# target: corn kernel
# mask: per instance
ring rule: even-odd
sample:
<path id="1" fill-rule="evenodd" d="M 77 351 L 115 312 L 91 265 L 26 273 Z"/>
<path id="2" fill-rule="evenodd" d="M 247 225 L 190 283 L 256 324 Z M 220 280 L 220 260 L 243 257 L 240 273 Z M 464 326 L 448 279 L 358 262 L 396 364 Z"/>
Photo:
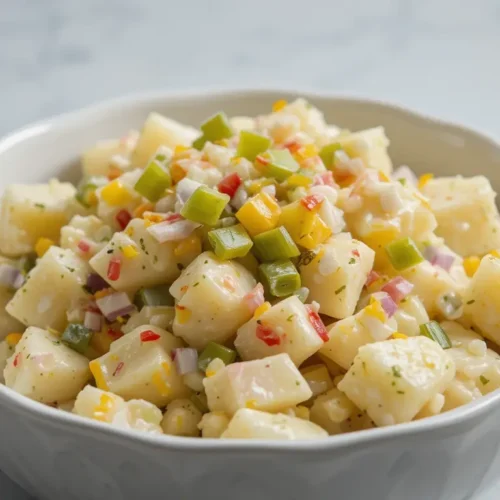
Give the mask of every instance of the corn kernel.
<path id="1" fill-rule="evenodd" d="M 132 237 L 133 236 L 135 231 L 133 226 L 128 226 L 125 231 L 125 235 L 126 234 L 130 237 Z"/>
<path id="2" fill-rule="evenodd" d="M 6 336 L 5 340 L 9 347 L 13 347 L 17 345 L 21 339 L 23 334 L 21 333 L 11 333 Z"/>
<path id="3" fill-rule="evenodd" d="M 277 226 L 280 217 L 281 209 L 276 200 L 266 193 L 261 192 L 246 202 L 236 214 L 237 219 L 239 220 L 251 236 L 255 236 L 263 232 L 273 229 Z"/>
<path id="4" fill-rule="evenodd" d="M 119 180 L 115 180 L 110 183 L 102 188 L 101 193 L 101 197 L 108 205 L 113 206 L 123 206 L 129 204 L 133 200 L 133 196 L 128 189 L 119 182 Z"/>
<path id="5" fill-rule="evenodd" d="M 89 363 L 89 367 L 91 372 L 94 377 L 96 384 L 97 388 L 104 390 L 110 390 L 107 384 L 100 364 L 98 360 L 94 360 Z"/>
<path id="6" fill-rule="evenodd" d="M 185 255 L 189 253 L 194 254 L 200 254 L 202 250 L 202 246 L 201 241 L 199 235 L 193 234 L 188 237 L 182 240 L 175 246 L 174 251 L 174 255 L 177 257 Z"/>
<path id="7" fill-rule="evenodd" d="M 251 400 L 246 401 L 245 406 L 247 408 L 252 409 L 256 409 L 257 405 L 257 401 L 255 399 L 251 399 Z"/>
<path id="8" fill-rule="evenodd" d="M 309 158 L 312 158 L 318 155 L 318 151 L 317 147 L 313 144 L 307 144 L 296 151 L 294 155 L 295 159 L 299 162 L 301 162 Z"/>
<path id="9" fill-rule="evenodd" d="M 38 257 L 42 257 L 48 250 L 51 246 L 55 245 L 54 241 L 48 238 L 42 237 L 40 237 L 37 241 L 35 245 L 35 251 L 38 256 Z"/>
<path id="10" fill-rule="evenodd" d="M 170 388 L 168 384 L 164 380 L 160 371 L 156 371 L 153 375 L 151 380 L 157 389 L 161 396 L 168 396 L 170 392 Z"/>
<path id="11" fill-rule="evenodd" d="M 370 299 L 370 303 L 365 309 L 366 314 L 375 318 L 382 322 L 386 322 L 386 315 L 379 301 L 373 298 L 373 295 Z"/>
<path id="12" fill-rule="evenodd" d="M 188 322 L 190 320 L 191 316 L 191 310 L 183 306 L 177 305 L 176 308 L 176 313 L 175 320 L 176 320 L 178 324 L 184 324 Z"/>
<path id="13" fill-rule="evenodd" d="M 100 401 L 98 405 L 94 407 L 93 414 L 93 419 L 101 421 L 107 421 L 107 413 L 111 410 L 114 405 L 114 398 L 107 394 L 101 394 Z"/>
<path id="14" fill-rule="evenodd" d="M 435 177 L 433 176 L 435 175 L 428 173 L 421 176 L 420 177 L 418 183 L 418 188 L 421 189 L 431 180 Z"/>
<path id="15" fill-rule="evenodd" d="M 393 339 L 407 339 L 408 337 L 408 336 L 402 333 L 396 332 L 395 331 L 392 335 Z"/>
<path id="16" fill-rule="evenodd" d="M 147 202 L 138 206 L 133 212 L 133 217 L 136 218 L 142 218 L 145 212 L 154 210 L 154 206 L 151 203 Z"/>
<path id="17" fill-rule="evenodd" d="M 379 180 L 382 182 L 390 182 L 390 179 L 384 172 L 380 171 L 378 173 Z"/>
<path id="18" fill-rule="evenodd" d="M 273 112 L 278 112 L 285 108 L 287 105 L 288 104 L 286 100 L 282 99 L 279 100 L 273 103 L 272 108 Z"/>
<path id="19" fill-rule="evenodd" d="M 176 145 L 174 151 L 174 155 L 176 156 L 181 154 L 190 149 L 189 148 L 189 147 L 181 145 Z"/>
<path id="20" fill-rule="evenodd" d="M 254 195 L 260 193 L 263 187 L 274 183 L 274 180 L 270 178 L 266 178 L 268 179 L 262 179 L 249 183 L 247 187 L 247 190 L 250 195 Z"/>
<path id="21" fill-rule="evenodd" d="M 128 245 L 124 247 L 123 246 L 122 251 L 123 254 L 126 258 L 131 259 L 136 258 L 139 254 L 138 250 L 132 245 Z"/>
<path id="22" fill-rule="evenodd" d="M 463 267 L 468 277 L 473 277 L 477 270 L 480 264 L 481 260 L 479 257 L 475 256 L 471 256 L 463 259 Z"/>
<path id="23" fill-rule="evenodd" d="M 253 319 L 257 319 L 270 309 L 271 309 L 271 305 L 270 303 L 266 301 L 257 308 L 254 313 L 253 318 Z"/>
<path id="24" fill-rule="evenodd" d="M 307 187 L 311 185 L 313 181 L 313 179 L 305 175 L 301 174 L 293 174 L 287 179 L 287 183 L 289 187 Z"/>

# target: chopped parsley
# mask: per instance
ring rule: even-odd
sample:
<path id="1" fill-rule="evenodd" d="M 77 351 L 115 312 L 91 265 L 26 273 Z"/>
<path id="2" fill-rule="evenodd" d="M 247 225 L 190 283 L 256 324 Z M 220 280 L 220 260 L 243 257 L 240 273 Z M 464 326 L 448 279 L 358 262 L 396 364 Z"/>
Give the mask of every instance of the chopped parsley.
<path id="1" fill-rule="evenodd" d="M 334 291 L 335 295 L 336 295 L 340 294 L 344 289 L 345 291 L 346 285 L 344 285 Z"/>
<path id="2" fill-rule="evenodd" d="M 39 209 L 43 210 L 47 207 L 43 204 L 41 203 L 35 203 L 35 205 L 34 203 L 35 207 L 39 208 Z"/>
<path id="3" fill-rule="evenodd" d="M 392 365 L 392 373 L 394 377 L 401 378 L 401 369 L 398 365 L 394 365 L 393 367 Z"/>
<path id="4" fill-rule="evenodd" d="M 475 300 L 473 299 L 466 302 L 467 305 L 471 305 L 471 304 L 475 303 Z"/>
<path id="5" fill-rule="evenodd" d="M 193 287 L 195 287 L 199 285 L 199 282 L 197 282 L 193 284 Z"/>
<path id="6" fill-rule="evenodd" d="M 296 315 L 292 314 L 291 315 L 287 317 L 287 321 L 291 322 L 292 321 L 294 316 Z"/>
<path id="7" fill-rule="evenodd" d="M 177 263 L 177 267 L 179 271 L 182 271 L 184 268 L 183 264 L 179 263 Z"/>
<path id="8" fill-rule="evenodd" d="M 356 263 L 356 259 L 353 257 L 351 258 L 350 259 L 348 263 L 350 264 L 354 264 Z"/>
<path id="9" fill-rule="evenodd" d="M 488 384 L 490 380 L 485 377 L 482 375 L 479 377 L 482 384 L 484 385 Z"/>

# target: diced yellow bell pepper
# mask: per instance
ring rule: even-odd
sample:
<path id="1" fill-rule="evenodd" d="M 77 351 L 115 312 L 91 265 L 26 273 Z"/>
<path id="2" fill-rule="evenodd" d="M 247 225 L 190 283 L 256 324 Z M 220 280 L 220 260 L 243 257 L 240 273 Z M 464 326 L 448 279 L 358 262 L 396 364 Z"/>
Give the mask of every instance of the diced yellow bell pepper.
<path id="1" fill-rule="evenodd" d="M 240 221 L 250 235 L 255 236 L 263 232 L 273 229 L 277 226 L 281 213 L 281 209 L 276 200 L 265 192 L 261 192 L 250 199 L 240 208 L 236 214 L 236 218 Z"/>
<path id="2" fill-rule="evenodd" d="M 303 206 L 299 200 L 290 204 L 282 209 L 282 213 L 279 220 L 279 224 L 285 226 L 295 243 L 307 249 L 312 250 L 331 236 L 332 232 L 320 217 L 316 211 L 310 211 Z"/>
<path id="3" fill-rule="evenodd" d="M 313 182 L 312 178 L 302 174 L 293 174 L 287 179 L 287 183 L 289 187 L 306 187 L 310 186 Z"/>
<path id="4" fill-rule="evenodd" d="M 102 188 L 101 193 L 101 197 L 108 205 L 113 206 L 123 206 L 128 204 L 132 201 L 134 197 L 132 193 L 117 179 L 111 182 L 107 185 Z"/>
<path id="5" fill-rule="evenodd" d="M 96 384 L 97 388 L 107 391 L 110 390 L 108 386 L 103 373 L 102 368 L 98 360 L 94 360 L 89 363 L 89 367 L 91 372 L 94 377 Z"/>
<path id="6" fill-rule="evenodd" d="M 129 259 L 132 259 L 138 256 L 139 254 L 138 250 L 132 245 L 127 245 L 122 248 L 122 252 L 125 257 Z"/>
<path id="7" fill-rule="evenodd" d="M 200 237 L 197 234 L 193 234 L 188 237 L 184 239 L 179 241 L 179 243 L 175 246 L 174 251 L 174 255 L 177 257 L 182 256 L 189 253 L 192 254 L 200 254 L 202 251 L 202 245 Z"/>
<path id="8" fill-rule="evenodd" d="M 272 108 L 273 112 L 278 112 L 280 111 L 288 105 L 287 101 L 283 99 L 277 100 L 279 101 L 274 102 Z"/>
<path id="9" fill-rule="evenodd" d="M 313 144 L 308 144 L 302 147 L 301 147 L 294 153 L 294 157 L 299 163 L 309 158 L 311 158 L 317 156 L 319 152 L 317 147 Z"/>
<path id="10" fill-rule="evenodd" d="M 264 178 L 257 180 L 250 183 L 247 188 L 249 194 L 254 195 L 259 193 L 264 186 L 270 185 L 274 183 L 274 179 L 270 178 Z"/>
<path id="11" fill-rule="evenodd" d="M 390 268 L 391 265 L 384 247 L 399 237 L 400 233 L 398 227 L 386 225 L 384 226 L 373 226 L 373 231 L 366 235 L 360 238 L 365 244 L 375 251 L 375 262 L 374 267 L 378 269 L 383 269 Z"/>
<path id="12" fill-rule="evenodd" d="M 421 189 L 431 180 L 433 179 L 434 175 L 429 173 L 421 175 L 418 182 L 418 188 Z"/>
<path id="13" fill-rule="evenodd" d="M 500 258 L 500 252 L 497 250 L 495 249 L 491 251 L 490 250 L 489 255 L 490 255 L 496 258 Z"/>
<path id="14" fill-rule="evenodd" d="M 402 333 L 396 332 L 395 331 L 392 335 L 392 338 L 395 339 L 408 339 L 408 336 Z"/>
<path id="15" fill-rule="evenodd" d="M 254 313 L 253 318 L 253 319 L 257 319 L 270 309 L 271 309 L 271 305 L 270 303 L 266 301 L 258 307 L 257 308 Z"/>
<path id="16" fill-rule="evenodd" d="M 172 180 L 173 183 L 176 184 L 182 180 L 187 174 L 185 170 L 178 164 L 174 162 L 170 168 L 170 172 Z"/>
<path id="17" fill-rule="evenodd" d="M 478 268 L 480 264 L 481 260 L 479 257 L 475 256 L 471 256 L 466 258 L 463 260 L 463 267 L 468 277 L 473 277 Z"/>
<path id="18" fill-rule="evenodd" d="M 55 245 L 55 242 L 48 238 L 42 237 L 40 237 L 35 244 L 34 248 L 36 253 L 38 257 L 42 257 L 48 250 L 51 246 Z"/>

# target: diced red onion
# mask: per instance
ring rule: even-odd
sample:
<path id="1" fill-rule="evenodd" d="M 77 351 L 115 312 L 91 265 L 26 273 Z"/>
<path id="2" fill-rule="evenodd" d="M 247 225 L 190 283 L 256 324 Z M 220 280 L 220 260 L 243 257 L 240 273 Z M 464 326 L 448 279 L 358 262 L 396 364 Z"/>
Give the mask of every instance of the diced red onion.
<path id="1" fill-rule="evenodd" d="M 414 285 L 408 281 L 401 277 L 396 277 L 391 280 L 382 287 L 382 291 L 387 292 L 394 302 L 399 303 L 403 299 L 410 294 L 414 287 Z"/>
<path id="2" fill-rule="evenodd" d="M 427 245 L 423 251 L 423 254 L 426 260 L 430 262 L 435 258 L 439 251 L 437 247 L 430 245 L 428 247 Z"/>
<path id="3" fill-rule="evenodd" d="M 187 238 L 195 230 L 202 225 L 189 220 L 181 220 L 172 222 L 167 221 L 155 224 L 147 228 L 148 231 L 160 244 L 168 241 L 176 241 Z"/>
<path id="4" fill-rule="evenodd" d="M 102 297 L 96 300 L 96 303 L 103 315 L 110 321 L 114 321 L 118 317 L 127 315 L 135 310 L 135 306 L 131 302 L 128 296 L 125 292 L 118 292 Z"/>
<path id="5" fill-rule="evenodd" d="M 88 311 L 85 313 L 84 322 L 84 326 L 89 329 L 93 331 L 100 331 L 102 326 L 102 320 L 103 318 L 101 314 L 92 311 Z"/>
<path id="6" fill-rule="evenodd" d="M 443 269 L 448 272 L 451 268 L 455 260 L 455 257 L 449 254 L 441 253 L 437 253 L 431 261 L 430 261 L 432 265 L 441 267 Z"/>
<path id="7" fill-rule="evenodd" d="M 197 371 L 198 355 L 197 350 L 193 348 L 178 348 L 173 350 L 173 355 L 177 371 L 181 375 Z"/>
<path id="8" fill-rule="evenodd" d="M 325 185 L 333 187 L 337 186 L 334 180 L 332 171 L 328 171 L 320 174 L 315 175 L 314 178 L 314 186 L 321 185 Z"/>
<path id="9" fill-rule="evenodd" d="M 18 289 L 24 284 L 25 279 L 20 270 L 13 266 L 3 263 L 5 264 L 0 264 L 0 286 Z"/>
<path id="10" fill-rule="evenodd" d="M 371 270 L 368 274 L 365 284 L 366 287 L 368 287 L 380 278 L 380 275 L 375 271 Z"/>
<path id="11" fill-rule="evenodd" d="M 270 184 L 261 188 L 261 191 L 266 193 L 273 197 L 277 196 L 276 195 L 276 187 L 274 184 Z"/>
<path id="12" fill-rule="evenodd" d="M 253 314 L 258 307 L 263 304 L 265 300 L 264 297 L 264 289 L 262 284 L 258 283 L 251 292 L 245 295 L 243 299 L 252 314 Z"/>
<path id="13" fill-rule="evenodd" d="M 381 305 L 385 312 L 388 318 L 391 318 L 397 310 L 398 306 L 393 300 L 390 296 L 389 294 L 385 294 L 384 296 L 380 298 L 380 301 Z"/>
<path id="14" fill-rule="evenodd" d="M 93 273 L 88 276 L 86 284 L 87 287 L 91 293 L 95 293 L 102 290 L 106 288 L 109 288 L 110 286 L 101 276 L 95 273 Z"/>

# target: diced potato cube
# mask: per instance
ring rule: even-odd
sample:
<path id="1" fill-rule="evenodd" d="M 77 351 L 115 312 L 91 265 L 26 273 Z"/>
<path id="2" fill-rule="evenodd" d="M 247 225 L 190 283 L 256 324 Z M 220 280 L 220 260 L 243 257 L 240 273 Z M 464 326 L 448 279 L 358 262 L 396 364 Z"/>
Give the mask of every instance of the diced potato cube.
<path id="1" fill-rule="evenodd" d="M 62 227 L 61 232 L 61 247 L 70 249 L 77 254 L 87 258 L 95 254 L 104 247 L 106 241 L 110 239 L 113 232 L 111 228 L 94 215 L 86 216 L 75 215 L 66 226 Z M 81 240 L 89 245 L 89 249 L 86 253 L 78 246 Z"/>
<path id="2" fill-rule="evenodd" d="M 81 161 L 83 174 L 84 177 L 97 176 L 104 176 L 108 175 L 111 161 L 114 155 L 128 155 L 129 151 L 128 142 L 118 139 L 108 140 L 100 141 L 94 146 L 83 153 Z"/>
<path id="3" fill-rule="evenodd" d="M 334 139 L 339 143 L 349 156 L 354 157 L 360 157 L 364 162 L 367 167 L 372 167 L 377 169 L 388 175 L 392 172 L 392 163 L 387 151 L 389 145 L 389 141 L 382 126 L 370 129 L 363 130 L 344 136 L 340 135 Z"/>
<path id="4" fill-rule="evenodd" d="M 384 426 L 411 421 L 429 400 L 446 388 L 455 375 L 455 367 L 451 356 L 435 342 L 422 336 L 399 340 L 390 340 L 369 344 L 361 347 L 350 369 L 338 385 L 338 389 L 344 393 L 352 402 L 367 413 L 377 426 Z"/>
<path id="5" fill-rule="evenodd" d="M 87 357 L 77 353 L 62 343 L 57 336 L 39 328 L 31 327 L 26 330 L 21 340 L 16 346 L 14 353 L 8 361 L 4 371 L 5 383 L 8 387 L 23 395 L 40 402 L 46 403 L 63 402 L 74 398 L 90 378 L 90 374 Z"/>
<path id="6" fill-rule="evenodd" d="M 433 266 L 429 261 L 424 261 L 419 264 L 398 273 L 404 278 L 414 284 L 412 293 L 420 298 L 431 318 L 440 314 L 439 301 L 445 295 L 450 294 L 463 295 L 464 291 L 463 287 L 463 283 L 459 283 L 453 279 L 449 273 L 439 266 Z"/>
<path id="7" fill-rule="evenodd" d="M 421 300 L 415 294 L 407 297 L 399 303 L 399 307 L 393 316 L 397 323 L 397 329 L 399 333 L 402 333 L 408 336 L 416 336 L 420 334 L 419 325 L 429 322 L 429 317 Z"/>
<path id="8" fill-rule="evenodd" d="M 256 127 L 256 122 L 255 118 L 250 117 L 246 116 L 236 116 L 231 118 L 230 117 L 230 122 L 231 126 L 235 131 L 239 132 L 243 130 L 254 130 Z"/>
<path id="9" fill-rule="evenodd" d="M 251 312 L 243 299 L 254 287 L 256 283 L 252 275 L 241 265 L 232 261 L 224 261 L 219 259 L 211 252 L 204 252 L 195 259 L 183 272 L 170 288 L 171 295 L 176 299 L 176 314 L 173 326 L 174 334 L 184 339 L 190 346 L 200 349 L 204 347 L 211 341 L 223 343 L 234 335 L 235 331 L 251 318 Z"/>
<path id="10" fill-rule="evenodd" d="M 458 375 L 448 385 L 443 394 L 445 398 L 445 402 L 442 411 L 448 411 L 464 405 L 481 398 L 483 395 L 473 380 L 468 379 L 465 377 Z"/>
<path id="11" fill-rule="evenodd" d="M 107 423 L 111 423 L 118 412 L 124 409 L 126 404 L 123 398 L 115 394 L 87 385 L 78 395 L 74 404 L 73 413 L 78 415 Z"/>
<path id="12" fill-rule="evenodd" d="M 194 247 L 189 249 L 184 253 L 175 252 L 179 242 L 172 242 L 160 243 L 149 234 L 143 219 L 133 219 L 129 224 L 126 231 L 115 233 L 107 245 L 90 260 L 91 267 L 102 277 L 106 280 L 111 259 L 119 258 L 121 262 L 120 275 L 118 279 L 110 282 L 114 289 L 121 291 L 135 291 L 140 287 L 144 287 L 173 282 L 180 274 L 180 269 L 187 266 L 196 256 L 199 250 Z M 125 256 L 121 249 L 132 246 L 139 254 L 129 258 Z"/>
<path id="13" fill-rule="evenodd" d="M 59 230 L 68 222 L 72 214 L 68 208 L 70 203 L 74 198 L 76 190 L 71 184 L 52 180 L 47 184 L 25 185 L 11 185 L 5 191 L 1 200 L 0 217 L 0 252 L 5 255 L 12 256 L 19 256 L 33 251 L 35 244 L 40 237 L 45 237 L 55 241 L 59 241 Z"/>
<path id="14" fill-rule="evenodd" d="M 315 399 L 310 412 L 311 421 L 322 427 L 331 435 L 339 434 L 343 432 L 342 424 L 348 420 L 351 416 L 359 411 L 353 403 L 341 392 L 337 388 L 333 388 Z"/>
<path id="15" fill-rule="evenodd" d="M 199 136 L 200 132 L 193 128 L 163 116 L 157 113 L 150 113 L 145 122 L 142 129 L 135 149 L 131 158 L 133 166 L 145 167 L 150 158 L 160 146 L 166 146 L 173 150 L 177 146 L 190 146 L 193 141 Z"/>
<path id="16" fill-rule="evenodd" d="M 168 331 L 172 331 L 172 327 L 175 315 L 175 308 L 172 306 L 143 306 L 140 311 L 131 314 L 128 321 L 123 325 L 121 329 L 124 334 L 130 333 L 130 332 L 138 327 L 146 324 L 153 325 Z"/>
<path id="17" fill-rule="evenodd" d="M 0 342 L 0 383 L 5 383 L 3 372 L 7 364 L 8 359 L 11 357 L 14 351 L 15 347 L 10 345 L 4 340 Z"/>
<path id="18" fill-rule="evenodd" d="M 6 310 L 6 306 L 13 297 L 14 293 L 4 288 L 0 288 L 0 340 L 5 338 L 9 333 L 13 333 L 24 332 L 25 326 L 15 318 L 10 315 Z"/>
<path id="19" fill-rule="evenodd" d="M 346 370 L 350 367 L 361 346 L 379 341 L 385 340 L 391 336 L 396 330 L 396 321 L 392 318 L 388 319 L 383 309 L 378 301 L 367 306 L 355 315 L 346 318 L 333 324 L 328 331 L 330 340 L 326 342 L 320 351 L 320 354 L 332 360 Z"/>
<path id="20" fill-rule="evenodd" d="M 72 310 L 87 299 L 87 295 L 82 287 L 86 284 L 88 272 L 88 265 L 70 250 L 52 246 L 38 261 L 36 265 L 30 272 L 25 283 L 15 294 L 6 307 L 7 312 L 27 326 L 37 326 L 41 328 L 52 328 L 62 332 L 67 322 L 67 311 Z"/>
<path id="21" fill-rule="evenodd" d="M 283 352 L 288 353 L 293 362 L 298 366 L 320 349 L 324 342 L 311 323 L 307 307 L 301 302 L 297 296 L 291 296 L 273 306 L 257 318 L 253 318 L 238 329 L 235 346 L 243 360 L 258 359 Z"/>
<path id="22" fill-rule="evenodd" d="M 328 436 L 327 432 L 320 427 L 313 423 L 302 419 L 281 414 L 274 415 L 266 412 L 243 408 L 237 411 L 231 420 L 227 428 L 220 437 L 223 439 L 254 439 L 277 440 L 297 440 L 320 439 L 324 438 Z"/>
<path id="23" fill-rule="evenodd" d="M 227 428 L 229 424 L 230 420 L 223 412 L 210 412 L 205 414 L 204 414 L 201 420 L 198 425 L 198 428 L 201 430 L 203 438 L 219 438 L 222 434 Z"/>
<path id="24" fill-rule="evenodd" d="M 170 355 L 173 349 L 182 347 L 182 342 L 170 333 L 152 325 L 143 325 L 112 343 L 108 353 L 92 361 L 90 366 L 98 388 L 111 391 L 127 400 L 134 399 L 143 399 L 160 407 L 164 406 L 176 398 L 181 398 L 190 394 L 189 389 L 182 383 L 182 378 L 178 373 Z M 151 332 L 159 336 L 156 340 L 142 340 L 142 332 Z"/>
<path id="25" fill-rule="evenodd" d="M 169 404 L 161 422 L 161 426 L 164 433 L 169 435 L 197 437 L 199 433 L 198 425 L 202 419 L 202 414 L 193 402 L 188 399 L 178 399 L 173 401 Z"/>
<path id="26" fill-rule="evenodd" d="M 312 392 L 314 397 L 324 393 L 333 388 L 333 382 L 331 378 L 330 374 L 327 368 L 324 364 L 318 364 L 305 367 L 300 370 L 303 376 L 307 382 Z"/>
<path id="27" fill-rule="evenodd" d="M 500 218 L 495 203 L 495 193 L 491 187 L 489 180 L 483 176 L 478 176 L 467 178 L 458 176 L 433 179 L 426 183 L 422 190 L 430 200 L 431 207 L 438 221 L 437 234 L 445 239 L 447 245 L 462 256 L 477 255 L 483 255 L 493 249 L 500 247 Z"/>
<path id="28" fill-rule="evenodd" d="M 155 433 L 163 433 L 160 424 L 162 417 L 162 413 L 157 407 L 146 401 L 142 400 L 133 400 L 126 402 L 120 397 L 110 392 L 104 391 L 87 385 L 79 394 L 75 402 L 73 412 L 81 416 L 108 423 L 116 427 L 139 430 L 139 431 Z"/>
<path id="29" fill-rule="evenodd" d="M 306 381 L 287 354 L 281 354 L 267 358 L 232 364 L 219 371 L 213 376 L 205 379 L 204 384 L 210 411 L 222 411 L 229 415 L 233 415 L 239 408 L 249 408 L 274 412 L 286 409 L 309 399 L 313 395 Z"/>
<path id="30" fill-rule="evenodd" d="M 480 330 L 483 335 L 500 346 L 500 259 L 487 254 L 482 260 L 478 269 L 472 278 L 468 287 L 464 295 L 464 317 L 468 319 L 472 324 Z"/>
<path id="31" fill-rule="evenodd" d="M 332 238 L 315 250 L 316 255 L 312 261 L 305 260 L 304 265 L 300 265 L 300 273 L 303 286 L 309 288 L 310 292 L 308 300 L 320 302 L 321 306 L 321 313 L 341 319 L 353 314 L 361 292 L 368 274 L 372 268 L 374 260 L 374 252 L 367 246 L 359 241 L 342 238 Z"/>

